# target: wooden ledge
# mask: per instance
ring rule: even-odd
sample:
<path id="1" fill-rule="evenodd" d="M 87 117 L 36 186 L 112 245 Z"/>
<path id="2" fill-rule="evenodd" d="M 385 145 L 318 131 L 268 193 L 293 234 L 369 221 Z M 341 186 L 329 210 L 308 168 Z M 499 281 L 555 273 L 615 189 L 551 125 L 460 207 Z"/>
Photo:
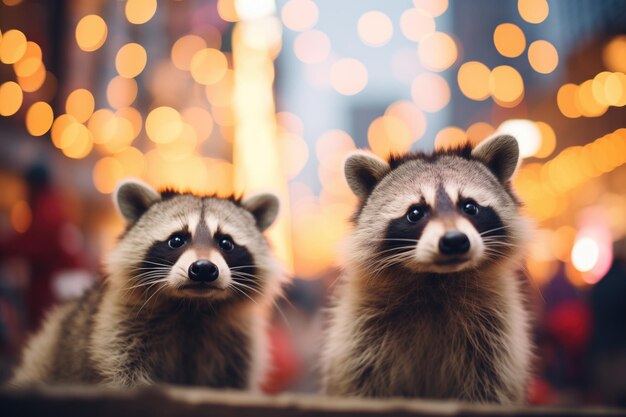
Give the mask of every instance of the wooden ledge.
<path id="1" fill-rule="evenodd" d="M 341 398 L 289 393 L 274 396 L 198 388 L 189 388 L 165 386 L 128 390 L 115 390 L 92 386 L 52 386 L 18 390 L 3 388 L 0 392 L 0 408 L 3 416 L 44 416 L 49 417 L 96 416 L 125 417 L 151 416 L 160 417 L 178 416 L 273 417 L 306 417 L 321 416 L 325 417 L 388 416 L 401 417 L 410 416 L 626 416 L 626 409 L 597 407 L 575 408 L 485 405 L 448 401 L 437 401 L 397 398 L 381 400 L 373 399 Z"/>

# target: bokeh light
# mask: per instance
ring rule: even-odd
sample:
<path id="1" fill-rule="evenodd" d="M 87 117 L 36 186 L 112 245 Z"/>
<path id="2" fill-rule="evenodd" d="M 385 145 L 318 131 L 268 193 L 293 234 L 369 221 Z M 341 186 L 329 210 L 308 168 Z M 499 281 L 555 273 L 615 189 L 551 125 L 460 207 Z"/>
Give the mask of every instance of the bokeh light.
<path id="1" fill-rule="evenodd" d="M 489 90 L 494 99 L 498 100 L 498 104 L 503 105 L 511 104 L 514 105 L 523 97 L 524 91 L 524 85 L 522 77 L 517 70 L 512 67 L 506 65 L 502 65 L 493 69 L 489 77 Z"/>
<path id="2" fill-rule="evenodd" d="M 459 69 L 457 77 L 458 84 L 461 91 L 465 96 L 473 100 L 481 101 L 487 99 L 489 96 L 489 80 L 490 72 L 489 68 L 480 62 L 474 61 L 463 63 Z"/>
<path id="3" fill-rule="evenodd" d="M 75 35 L 77 43 L 80 49 L 87 52 L 91 52 L 100 48 L 104 43 L 106 41 L 108 30 L 106 23 L 100 16 L 92 14 L 83 17 L 78 23 L 76 27 Z"/>
<path id="4" fill-rule="evenodd" d="M 219 15 L 221 19 L 227 22 L 237 22 L 239 19 L 235 5 L 235 0 L 217 0 L 217 10 Z"/>
<path id="5" fill-rule="evenodd" d="M 19 85 L 11 80 L 0 85 L 0 116 L 10 116 L 16 113 L 20 108 L 22 104 L 23 100 L 23 92 Z"/>
<path id="6" fill-rule="evenodd" d="M 336 91 L 343 95 L 351 96 L 361 92 L 367 84 L 368 78 L 367 68 L 359 61 L 353 58 L 343 58 L 334 63 L 331 68 L 330 77 L 331 84 Z"/>
<path id="7" fill-rule="evenodd" d="M 29 108 L 26 114 L 26 126 L 29 133 L 33 136 L 42 136 L 50 130 L 54 119 L 53 109 L 48 103 L 41 101 L 32 104 Z"/>
<path id="8" fill-rule="evenodd" d="M 526 21 L 530 23 L 537 24 L 543 22 L 547 17 L 549 13 L 549 6 L 547 0 L 518 0 L 518 10 L 522 18 Z"/>
<path id="9" fill-rule="evenodd" d="M 493 38 L 495 47 L 500 54 L 506 57 L 513 58 L 522 54 L 526 46 L 526 40 L 523 32 L 517 25 L 510 23 L 504 23 L 497 26 L 494 32 Z"/>
<path id="10" fill-rule="evenodd" d="M 184 123 L 190 125 L 195 130 L 195 134 L 199 141 L 201 142 L 209 138 L 213 130 L 213 119 L 209 111 L 201 107 L 196 106 L 192 106 L 183 109 L 181 112 L 181 118 Z"/>
<path id="11" fill-rule="evenodd" d="M 468 142 L 468 136 L 466 132 L 462 129 L 458 127 L 454 126 L 448 126 L 440 130 L 435 137 L 435 149 L 446 149 L 453 148 Z"/>
<path id="12" fill-rule="evenodd" d="M 617 72 L 626 73 L 626 35 L 617 35 L 604 47 L 602 55 L 603 61 L 607 69 Z"/>
<path id="13" fill-rule="evenodd" d="M 433 71 L 444 71 L 454 64 L 458 56 L 457 46 L 451 36 L 446 33 L 440 32 L 433 32 L 423 37 L 418 46 L 418 55 L 423 66 Z"/>
<path id="14" fill-rule="evenodd" d="M 18 82 L 20 86 L 24 92 L 34 92 L 40 89 L 44 84 L 49 75 L 46 70 L 45 65 L 42 63 L 32 75 L 25 77 L 18 76 Z"/>
<path id="15" fill-rule="evenodd" d="M 14 64 L 20 60 L 26 52 L 27 48 L 27 40 L 25 35 L 20 30 L 12 29 L 5 32 L 0 40 L 0 62 L 7 64 Z"/>
<path id="16" fill-rule="evenodd" d="M 207 48 L 207 43 L 203 38 L 197 35 L 191 34 L 180 37 L 173 45 L 171 51 L 171 59 L 173 64 L 179 69 L 189 71 L 191 64 L 191 60 L 196 53 L 201 50 Z"/>
<path id="17" fill-rule="evenodd" d="M 466 132 L 469 142 L 475 145 L 477 144 L 491 135 L 495 132 L 495 128 L 490 124 L 486 122 L 476 122 L 469 126 Z"/>
<path id="18" fill-rule="evenodd" d="M 125 14 L 128 21 L 133 24 L 142 24 L 148 22 L 154 15 L 157 9 L 157 0 L 127 0 L 125 7 Z"/>
<path id="19" fill-rule="evenodd" d="M 294 42 L 294 53 L 298 59 L 307 64 L 318 64 L 324 62 L 329 56 L 331 49 L 331 45 L 330 40 L 326 34 L 320 31 L 314 30 L 301 33 L 297 36 Z"/>
<path id="20" fill-rule="evenodd" d="M 390 18 L 382 12 L 378 11 L 368 11 L 359 18 L 357 26 L 357 31 L 360 38 L 366 45 L 374 47 L 381 47 L 388 43 L 393 34 L 393 25 Z"/>
<path id="21" fill-rule="evenodd" d="M 117 109 L 130 106 L 133 103 L 137 96 L 138 88 L 137 82 L 132 78 L 127 78 L 120 76 L 116 76 L 108 83 L 106 93 L 108 103 L 112 108 Z"/>
<path id="22" fill-rule="evenodd" d="M 558 64 L 558 53 L 555 47 L 550 42 L 543 40 L 538 40 L 531 43 L 528 50 L 528 59 L 532 68 L 536 71 L 543 74 L 548 74 L 554 71 Z"/>
<path id="23" fill-rule="evenodd" d="M 415 42 L 419 42 L 427 35 L 436 31 L 436 24 L 432 15 L 421 9 L 412 8 L 407 10 L 401 15 L 400 24 L 400 28 L 404 36 L 408 39 Z"/>
<path id="24" fill-rule="evenodd" d="M 413 103 L 407 100 L 401 100 L 391 104 L 385 111 L 385 115 L 394 117 L 399 119 L 408 127 L 411 138 L 411 142 L 414 142 L 420 139 L 424 134 L 426 130 L 427 124 L 426 118 L 422 111 Z"/>
<path id="25" fill-rule="evenodd" d="M 424 10 L 430 14 L 435 17 L 442 15 L 448 8 L 448 0 L 413 0 L 413 3 L 416 8 Z"/>
<path id="26" fill-rule="evenodd" d="M 37 43 L 29 41 L 26 44 L 26 49 L 22 57 L 17 62 L 13 64 L 15 73 L 19 77 L 28 77 L 34 74 L 42 65 L 42 51 Z"/>
<path id="27" fill-rule="evenodd" d="M 115 64 L 116 69 L 121 76 L 127 78 L 133 78 L 139 75 L 145 68 L 147 61 L 147 54 L 144 48 L 139 43 L 128 43 L 120 48 L 116 55 Z"/>
<path id="28" fill-rule="evenodd" d="M 411 86 L 411 96 L 416 105 L 422 110 L 431 113 L 437 112 L 447 106 L 450 100 L 450 89 L 444 78 L 436 74 L 428 73 L 423 73 L 416 77 Z"/>
<path id="29" fill-rule="evenodd" d="M 572 263 L 577 270 L 581 272 L 590 272 L 596 264 L 599 258 L 599 246 L 594 240 L 588 237 L 584 237 L 577 240 L 572 249 Z"/>
<path id="30" fill-rule="evenodd" d="M 183 123 L 179 112 L 171 107 L 163 106 L 153 109 L 147 116 L 145 124 L 146 132 L 149 138 L 156 143 L 166 143 L 174 141 L 181 133 L 183 128 Z"/>
<path id="31" fill-rule="evenodd" d="M 537 158 L 545 158 L 551 155 L 555 149 L 557 144 L 556 135 L 552 127 L 548 123 L 540 121 L 536 121 L 535 124 L 539 130 L 541 135 L 541 144 L 537 151 L 532 155 Z"/>
<path id="32" fill-rule="evenodd" d="M 86 122 L 91 116 L 95 107 L 95 99 L 89 90 L 83 89 L 78 89 L 71 92 L 66 99 L 65 107 L 66 113 L 71 115 L 80 123 Z"/>
<path id="33" fill-rule="evenodd" d="M 206 48 L 200 50 L 194 54 L 190 64 L 190 69 L 192 77 L 197 83 L 205 85 L 213 84 L 219 81 L 225 74 L 228 68 L 228 62 L 226 57 L 223 52 L 213 48 Z"/>
<path id="34" fill-rule="evenodd" d="M 10 215 L 11 224 L 14 230 L 18 233 L 24 233 L 30 228 L 32 221 L 32 211 L 30 207 L 27 202 L 23 200 L 18 200 L 13 206 L 11 210 Z"/>
<path id="35" fill-rule="evenodd" d="M 314 1 L 310 0 L 290 0 L 281 8 L 281 18 L 284 25 L 288 28 L 294 31 L 301 32 L 312 28 L 316 23 L 318 19 L 318 8 Z"/>
<path id="36" fill-rule="evenodd" d="M 542 133 L 538 126 L 533 121 L 521 119 L 509 119 L 501 124 L 498 128 L 496 133 L 510 135 L 516 138 L 518 142 L 520 155 L 521 158 L 527 158 L 536 154 L 541 147 Z"/>
<path id="37" fill-rule="evenodd" d="M 571 83 L 567 83 L 560 87 L 557 93 L 557 104 L 559 109 L 564 116 L 570 118 L 577 118 L 581 116 L 581 112 L 577 109 L 576 102 L 576 98 L 578 89 L 577 85 Z"/>
<path id="38" fill-rule="evenodd" d="M 392 154 L 401 154 L 407 152 L 412 144 L 411 131 L 405 122 L 397 116 L 386 115 L 377 118 L 373 120 L 368 129 L 368 142 L 373 152 L 382 158 L 386 158 Z"/>

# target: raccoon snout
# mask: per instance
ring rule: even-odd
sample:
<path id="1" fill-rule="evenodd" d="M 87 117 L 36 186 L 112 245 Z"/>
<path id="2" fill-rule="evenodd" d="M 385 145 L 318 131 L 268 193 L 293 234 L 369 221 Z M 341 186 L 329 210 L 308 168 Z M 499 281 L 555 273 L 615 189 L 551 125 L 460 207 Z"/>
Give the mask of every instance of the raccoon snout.
<path id="1" fill-rule="evenodd" d="M 442 254 L 447 255 L 460 255 L 464 254 L 468 252 L 470 248 L 470 243 L 469 239 L 467 235 L 461 232 L 457 231 L 446 232 L 439 240 L 439 250 Z"/>
<path id="2" fill-rule="evenodd" d="M 189 278 L 193 281 L 204 282 L 213 282 L 218 278 L 219 274 L 219 270 L 217 266 L 212 262 L 206 259 L 201 259 L 191 264 L 188 270 L 188 274 Z"/>

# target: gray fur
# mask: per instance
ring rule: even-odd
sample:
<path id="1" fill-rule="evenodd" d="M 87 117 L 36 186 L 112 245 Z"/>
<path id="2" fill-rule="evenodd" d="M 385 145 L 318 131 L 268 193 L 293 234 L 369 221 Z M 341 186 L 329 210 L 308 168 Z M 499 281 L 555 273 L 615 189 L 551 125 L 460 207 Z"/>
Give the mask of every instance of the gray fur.
<path id="1" fill-rule="evenodd" d="M 107 280 L 80 299 L 63 305 L 52 311 L 43 327 L 30 341 L 10 383 L 14 386 L 62 383 L 94 383 L 117 387 L 129 387 L 157 383 L 165 383 L 248 389 L 258 389 L 264 377 L 268 361 L 266 330 L 268 316 L 283 279 L 252 213 L 234 201 L 186 194 L 161 199 L 160 195 L 145 185 L 134 182 L 121 185 L 113 198 L 130 225 L 106 261 Z M 204 295 L 189 294 L 180 289 L 187 279 L 180 263 L 195 256 L 219 260 L 220 252 L 206 243 L 195 244 L 186 249 L 173 266 L 151 272 L 150 281 L 142 281 L 142 263 L 152 243 L 166 240 L 180 228 L 205 220 L 211 233 L 218 229 L 246 247 L 254 257 L 255 271 L 254 283 L 248 282 L 247 288 L 232 282 L 236 272 L 220 269 L 221 287 Z"/>
<path id="2" fill-rule="evenodd" d="M 529 224 L 519 215 L 517 200 L 507 184 L 517 162 L 517 144 L 501 138 L 473 150 L 409 156 L 400 163 L 391 161 L 390 168 L 368 193 L 356 180 L 351 186 L 361 201 L 354 228 L 345 248 L 345 272 L 336 295 L 322 360 L 324 392 L 333 395 L 379 397 L 399 396 L 465 400 L 479 402 L 520 403 L 524 400 L 532 358 L 528 314 L 525 309 L 519 274 Z M 409 207 L 424 201 L 432 207 L 422 235 L 405 252 L 381 251 L 390 222 L 403 217 Z M 463 198 L 470 198 L 495 211 L 505 226 L 506 237 L 496 239 L 481 236 L 460 212 L 437 212 L 437 204 L 458 203 Z M 460 228 L 469 236 L 473 247 L 470 260 L 460 266 L 438 266 L 437 239 L 443 232 Z M 347 159 L 352 163 L 346 173 L 367 170 L 382 173 L 382 164 L 373 169 L 372 160 L 360 156 Z M 505 161 L 494 161 L 501 156 Z"/>
<path id="3" fill-rule="evenodd" d="M 264 231 L 273 223 L 277 216 L 279 211 L 279 203 L 278 199 L 275 195 L 267 193 L 253 195 L 246 198 L 242 201 L 242 206 L 252 213 L 255 218 L 257 226 L 261 231 Z"/>

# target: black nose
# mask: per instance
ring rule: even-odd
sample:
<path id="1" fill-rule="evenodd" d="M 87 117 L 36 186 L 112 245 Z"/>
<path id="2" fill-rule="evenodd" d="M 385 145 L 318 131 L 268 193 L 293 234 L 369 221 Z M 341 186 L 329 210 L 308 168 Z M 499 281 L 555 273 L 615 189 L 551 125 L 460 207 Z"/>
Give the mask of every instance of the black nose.
<path id="1" fill-rule="evenodd" d="M 460 255 L 465 253 L 469 251 L 470 246 L 470 242 L 468 238 L 464 233 L 457 231 L 451 231 L 444 234 L 441 238 L 439 242 L 439 249 L 442 254 L 449 255 Z"/>
<path id="2" fill-rule="evenodd" d="M 205 259 L 201 259 L 191 264 L 188 270 L 188 275 L 190 279 L 194 281 L 205 282 L 210 282 L 214 281 L 218 278 L 219 274 L 219 270 L 217 266 L 213 263 Z"/>

